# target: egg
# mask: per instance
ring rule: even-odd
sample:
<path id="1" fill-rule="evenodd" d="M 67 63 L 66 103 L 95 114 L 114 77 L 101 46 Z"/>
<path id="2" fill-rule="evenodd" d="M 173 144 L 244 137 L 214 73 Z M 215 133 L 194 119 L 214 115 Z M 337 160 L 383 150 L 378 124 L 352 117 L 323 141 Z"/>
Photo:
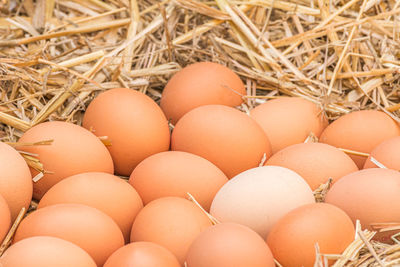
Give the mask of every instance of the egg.
<path id="1" fill-rule="evenodd" d="M 175 256 L 169 251 L 165 248 L 161 246 L 154 243 L 148 242 L 135 242 L 127 245 L 119 249 L 112 254 L 108 259 L 104 265 L 104 267 L 129 267 L 133 266 L 144 267 L 179 267 L 181 266 Z"/>
<path id="2" fill-rule="evenodd" d="M 379 111 L 371 110 L 365 110 L 361 111 L 357 111 L 344 115 L 329 125 L 321 135 L 320 142 L 329 144 L 333 146 L 365 153 L 370 153 L 374 147 L 386 140 L 400 135 L 400 129 L 394 120 L 384 113 Z M 366 161 L 366 157 L 355 155 L 350 155 L 357 165 L 360 170 Z"/>
<path id="3" fill-rule="evenodd" d="M 154 200 L 145 206 L 139 213 L 136 218 L 132 227 L 131 236 L 131 242 L 144 241 L 153 242 L 165 247 L 175 255 L 180 263 L 183 264 L 189 247 L 194 240 L 203 230 L 212 225 L 212 223 L 203 211 L 193 203 L 186 199 L 175 197 L 167 197 Z"/>
<path id="4" fill-rule="evenodd" d="M 342 151 L 330 145 L 319 143 L 304 143 L 300 144 L 296 144 L 285 148 L 279 151 L 270 158 L 268 160 L 265 165 L 272 165 L 284 167 L 294 171 L 304 178 L 313 191 L 316 189 L 322 184 L 326 183 L 331 177 L 334 183 L 343 176 L 352 172 L 358 171 L 358 168 L 350 157 Z"/>
<path id="5" fill-rule="evenodd" d="M 206 229 L 197 237 L 190 247 L 188 253 L 186 261 L 188 267 L 250 267 L 275 267 L 274 259 L 270 250 L 266 243 L 258 234 L 247 227 L 233 223 L 221 223 Z"/>
<path id="6" fill-rule="evenodd" d="M 255 121 L 245 114 L 233 108 L 221 105 L 207 105 L 193 109 L 182 117 L 176 125 L 173 131 L 171 139 L 171 146 L 172 150 L 189 152 L 200 156 L 210 161 L 223 171 L 228 178 L 230 178 L 250 168 L 257 167 L 260 163 L 265 153 L 268 158 L 271 154 L 271 150 L 268 138 L 260 126 Z"/>
<path id="7" fill-rule="evenodd" d="M 58 238 L 46 236 L 38 236 L 25 239 L 18 242 L 8 248 L 0 259 L 0 266 L 5 267 L 22 267 L 24 266 L 35 267 L 96 267 L 97 266 L 93 259 L 89 255 L 89 254 L 75 244 Z"/>
<path id="8" fill-rule="evenodd" d="M 221 222 L 233 222 L 245 225 L 257 232 L 263 237 L 267 235 L 273 225 L 284 215 L 291 210 L 302 205 L 316 202 L 309 186 L 303 178 L 293 171 L 282 167 L 274 166 L 265 166 L 248 170 L 234 177 L 221 188 L 216 195 L 212 203 L 210 211 L 211 215 Z"/>
<path id="9" fill-rule="evenodd" d="M 312 133 L 317 137 L 319 137 L 323 130 L 328 124 L 327 120 L 319 106 L 309 101 L 299 97 L 282 97 L 268 101 L 258 106 L 250 111 L 251 117 L 256 120 L 266 133 L 270 141 L 273 154 L 282 149 L 291 145 L 304 142 L 308 136 Z"/>
<path id="10" fill-rule="evenodd" d="M 129 176 L 135 167 L 144 159 L 152 155 L 169 149 L 170 141 L 170 133 L 168 123 L 161 109 L 151 98 L 144 94 L 137 91 L 126 88 L 118 88 L 109 90 L 98 95 L 89 105 L 84 115 L 83 122 L 83 127 L 92 131 L 98 136 L 106 136 L 111 145 L 107 147 L 109 150 L 113 159 L 116 173 L 126 176 Z"/>
<path id="11" fill-rule="evenodd" d="M 350 216 L 353 221 L 360 220 L 361 226 L 368 229 L 374 230 L 373 224 L 400 222 L 400 173 L 394 170 L 374 168 L 366 169 L 346 175 L 333 185 L 326 195 L 325 202 L 335 205 L 343 210 Z M 385 242 L 391 242 L 390 237 L 394 232 L 383 232 L 376 235 L 376 239 Z"/>
<path id="12" fill-rule="evenodd" d="M 33 184 L 33 197 L 38 200 L 54 185 L 66 177 L 84 172 L 89 172 L 94 171 L 112 173 L 114 172 L 112 158 L 103 143 L 92 133 L 80 126 L 71 123 L 55 121 L 38 124 L 23 134 L 19 141 L 18 149 L 38 155 L 38 158 L 43 165 L 45 172 L 44 176 L 38 181 Z M 45 145 L 25 146 L 24 143 L 32 143 L 47 140 L 54 140 L 50 145 Z M 33 178 L 39 173 L 35 170 L 31 169 Z"/>
<path id="13" fill-rule="evenodd" d="M 28 165 L 22 156 L 12 147 L 0 141 L 0 181 L 0 194 L 3 196 L 7 203 L 11 213 L 11 220 L 14 221 L 22 208 L 28 209 L 32 198 L 33 186 L 32 177 Z"/>
<path id="14" fill-rule="evenodd" d="M 37 210 L 27 216 L 20 224 L 14 236 L 14 243 L 30 237 L 39 236 L 50 236 L 60 238 L 73 243 L 86 251 L 95 261 L 98 266 L 102 266 L 110 255 L 119 248 L 124 245 L 124 240 L 123 235 L 117 224 L 108 216 L 102 212 L 94 208 L 79 204 L 57 204 Z"/>
<path id="15" fill-rule="evenodd" d="M 11 215 L 10 210 L 6 201 L 2 196 L 1 194 L 0 197 L 0 241 L 0 245 L 1 243 L 7 234 L 11 225 Z"/>
<path id="16" fill-rule="evenodd" d="M 71 203 L 82 204 L 96 208 L 108 215 L 118 224 L 124 236 L 126 241 L 129 241 L 130 232 L 134 219 L 143 206 L 142 201 L 136 190 L 125 181 L 120 178 L 110 174 L 106 173 L 88 172 L 71 176 L 63 180 L 51 188 L 43 197 L 39 203 L 38 209 L 55 204 Z"/>
<path id="17" fill-rule="evenodd" d="M 192 194 L 204 209 L 209 210 L 212 200 L 217 192 L 228 180 L 224 173 L 213 164 L 207 160 L 194 154 L 177 151 L 168 151 L 159 153 L 151 156 L 140 163 L 131 174 L 129 182 L 137 191 L 143 199 L 144 204 L 161 197 L 174 196 L 186 198 L 188 193 Z"/>
<path id="18" fill-rule="evenodd" d="M 188 66 L 179 71 L 169 80 L 162 93 L 160 105 L 167 118 L 174 124 L 186 113 L 199 106 L 215 104 L 224 105 L 233 107 L 242 104 L 244 95 L 246 95 L 246 91 L 243 83 L 237 74 L 228 68 L 220 64 L 209 62 L 200 62 Z"/>
<path id="19" fill-rule="evenodd" d="M 267 238 L 267 242 L 275 258 L 282 266 L 289 267 L 296 267 L 300 266 L 309 267 L 313 267 L 316 259 L 316 245 L 317 243 L 321 254 L 340 254 L 348 247 L 355 237 L 355 231 L 353 223 L 347 214 L 340 209 L 332 205 L 324 203 L 318 203 L 314 204 L 310 204 L 299 207 L 291 211 L 279 220 L 271 230 Z"/>
<path id="20" fill-rule="evenodd" d="M 370 155 L 366 161 L 364 165 L 364 169 L 369 168 L 377 168 L 377 165 L 371 161 L 371 156 L 375 159 L 381 164 L 387 168 L 396 170 L 400 172 L 400 137 L 394 137 L 383 142 L 378 145 L 371 151 Z"/>

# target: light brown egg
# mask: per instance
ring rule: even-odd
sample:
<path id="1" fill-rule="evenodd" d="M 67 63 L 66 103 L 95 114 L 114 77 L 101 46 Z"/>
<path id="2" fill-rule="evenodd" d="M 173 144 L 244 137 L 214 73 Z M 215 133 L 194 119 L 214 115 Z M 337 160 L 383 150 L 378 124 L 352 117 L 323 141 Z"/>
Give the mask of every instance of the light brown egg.
<path id="1" fill-rule="evenodd" d="M 363 227 L 374 231 L 373 224 L 400 222 L 400 173 L 394 170 L 374 168 L 362 170 L 345 176 L 335 183 L 327 193 L 325 202 L 335 205 L 343 210 L 350 216 L 354 223 L 358 219 Z M 394 234 L 392 230 L 388 232 L 378 233 L 375 237 L 379 240 L 385 242 L 391 242 L 390 236 Z"/>
<path id="2" fill-rule="evenodd" d="M 169 251 L 165 248 L 161 246 L 154 243 L 148 242 L 135 242 L 127 245 L 119 249 L 112 254 L 108 259 L 104 265 L 104 267 L 168 267 L 179 267 L 181 266 L 175 256 Z"/>
<path id="3" fill-rule="evenodd" d="M 0 245 L 7 234 L 10 228 L 11 224 L 11 215 L 10 210 L 6 201 L 2 196 L 1 194 L 0 197 Z"/>
<path id="4" fill-rule="evenodd" d="M 0 194 L 3 196 L 7 203 L 11 213 L 11 220 L 14 221 L 22 208 L 28 209 L 32 198 L 33 186 L 32 177 L 28 165 L 22 156 L 12 147 L 2 142 L 0 142 L 0 182 Z"/>
<path id="5" fill-rule="evenodd" d="M 350 113 L 339 118 L 328 126 L 321 135 L 320 140 L 321 143 L 326 143 L 339 148 L 343 148 L 366 153 L 370 153 L 374 147 L 386 140 L 400 135 L 400 129 L 394 120 L 384 113 L 379 111 L 371 110 L 364 110 Z M 366 157 L 354 155 L 350 155 L 357 165 L 360 170 L 366 161 Z"/>
<path id="6" fill-rule="evenodd" d="M 22 240 L 14 244 L 6 250 L 0 259 L 0 266 L 5 267 L 21 267 L 25 266 L 34 267 L 94 267 L 98 266 L 88 253 L 73 243 L 58 238 L 47 236 L 36 236 L 38 237 L 33 237 Z"/>
<path id="7" fill-rule="evenodd" d="M 369 168 L 377 168 L 377 165 L 371 161 L 371 155 L 375 159 L 381 164 L 387 168 L 396 170 L 400 172 L 400 137 L 395 137 L 385 141 L 381 143 L 372 150 L 369 156 L 364 165 L 364 169 Z"/>
<path id="8" fill-rule="evenodd" d="M 275 265 L 271 251 L 263 239 L 255 232 L 245 226 L 233 223 L 221 223 L 204 230 L 195 240 L 190 247 L 186 260 L 187 267 L 233 267 L 274 267 Z"/>
<path id="9" fill-rule="evenodd" d="M 165 197 L 153 201 L 146 205 L 138 214 L 132 227 L 131 236 L 131 242 L 144 241 L 153 242 L 165 247 L 175 255 L 180 263 L 183 264 L 185 260 L 187 252 L 191 244 L 201 232 L 212 224 L 208 217 L 193 203 L 186 199 L 175 197 Z"/>
<path id="10" fill-rule="evenodd" d="M 289 212 L 277 222 L 268 235 L 267 242 L 275 258 L 282 266 L 289 267 L 297 267 L 301 266 L 308 267 L 313 267 L 316 259 L 316 244 L 318 244 L 321 254 L 341 254 L 355 238 L 355 231 L 353 223 L 347 214 L 340 209 L 332 205 L 324 203 L 318 203 L 314 204 L 310 204 L 299 207 Z"/>
<path id="11" fill-rule="evenodd" d="M 93 258 L 98 266 L 102 266 L 110 255 L 119 248 L 124 245 L 124 239 L 121 231 L 116 223 L 108 216 L 102 212 L 94 208 L 88 206 L 77 204 L 57 204 L 40 209 L 30 214 L 22 221 L 17 230 L 14 237 L 14 243 L 24 239 L 35 236 L 48 236 L 57 237 L 71 242 L 83 249 Z"/>
<path id="12" fill-rule="evenodd" d="M 311 132 L 317 137 L 319 137 L 324 128 L 328 125 L 327 120 L 322 111 L 316 104 L 302 98 L 296 97 L 282 97 L 267 102 L 258 106 L 250 111 L 251 117 L 256 120 L 266 133 L 270 141 L 273 154 L 282 149 L 291 145 L 304 142 Z"/>
<path id="13" fill-rule="evenodd" d="M 238 175 L 225 184 L 217 193 L 212 203 L 210 212 L 215 218 L 221 222 L 235 222 L 249 227 L 258 233 L 264 238 L 268 233 L 273 225 L 284 215 L 291 210 L 305 204 L 314 203 L 315 201 L 313 194 L 309 186 L 303 178 L 293 171 L 282 167 L 274 166 L 265 166 L 263 167 L 253 168 Z"/>
<path id="14" fill-rule="evenodd" d="M 209 62 L 201 62 L 187 66 L 175 74 L 168 82 L 163 91 L 160 105 L 169 120 L 174 124 L 186 113 L 199 106 L 215 104 L 224 105 L 233 107 L 238 106 L 243 102 L 242 96 L 246 95 L 246 91 L 243 83 L 237 74 L 228 68 L 220 64 Z"/>
<path id="15" fill-rule="evenodd" d="M 209 210 L 212 200 L 217 192 L 228 180 L 224 173 L 213 164 L 207 160 L 196 155 L 184 152 L 176 151 L 168 151 L 159 153 L 149 157 L 140 163 L 131 174 L 129 182 L 137 191 L 143 199 L 144 205 L 155 199 L 170 196 L 175 196 L 184 198 L 188 197 L 188 192 L 194 196 L 204 209 Z"/>
<path id="16" fill-rule="evenodd" d="M 89 172 L 71 176 L 63 180 L 51 188 L 43 197 L 39 203 L 38 208 L 42 208 L 48 206 L 56 204 L 71 203 L 82 204 L 96 208 L 111 217 L 119 226 L 125 238 L 126 242 L 129 242 L 130 232 L 134 219 L 143 206 L 142 201 L 136 190 L 125 181 L 118 177 L 107 173 L 103 173 Z"/>
<path id="17" fill-rule="evenodd" d="M 313 191 L 316 189 L 322 184 L 327 182 L 331 177 L 334 183 L 343 176 L 352 172 L 358 171 L 358 168 L 350 157 L 342 151 L 330 145 L 319 143 L 304 143 L 300 144 L 296 144 L 285 148 L 279 151 L 270 158 L 268 160 L 265 165 L 272 165 L 284 167 L 294 171 L 304 178 Z"/>
<path id="18" fill-rule="evenodd" d="M 218 167 L 230 178 L 244 171 L 259 165 L 265 153 L 268 158 L 271 154 L 270 145 L 267 136 L 259 125 L 247 115 L 233 108 L 220 105 L 206 105 L 192 110 L 183 116 L 176 125 L 173 131 L 171 142 L 172 150 L 180 151 L 184 151 L 198 155 L 210 161 Z"/>
<path id="19" fill-rule="evenodd" d="M 138 163 L 144 159 L 156 153 L 168 150 L 170 142 L 170 133 L 168 123 L 160 107 L 148 96 L 135 90 L 124 88 L 115 88 L 102 93 L 95 98 L 89 105 L 84 115 L 83 122 L 84 127 L 93 131 L 96 136 L 106 136 L 111 145 L 107 146 L 113 159 L 116 173 L 126 176 L 129 176 Z"/>
<path id="20" fill-rule="evenodd" d="M 80 126 L 71 123 L 56 121 L 40 123 L 28 130 L 19 140 L 20 145 L 18 149 L 39 155 L 38 157 L 46 172 L 42 178 L 33 184 L 33 198 L 39 199 L 54 185 L 63 179 L 70 176 L 84 172 L 90 172 L 94 171 L 112 173 L 114 172 L 112 158 L 103 143 L 92 133 Z M 25 143 L 32 143 L 47 140 L 53 140 L 51 145 L 22 146 Z M 31 168 L 32 177 L 36 176 L 39 173 Z"/>

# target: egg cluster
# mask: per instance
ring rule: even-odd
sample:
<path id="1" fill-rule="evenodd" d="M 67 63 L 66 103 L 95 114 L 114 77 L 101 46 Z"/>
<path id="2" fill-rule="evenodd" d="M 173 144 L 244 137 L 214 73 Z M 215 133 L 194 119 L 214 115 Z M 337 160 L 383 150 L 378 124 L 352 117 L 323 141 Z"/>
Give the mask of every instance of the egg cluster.
<path id="1" fill-rule="evenodd" d="M 11 245 L 0 258 L 0 267 L 28 266 L 33 267 L 88 267 L 95 266 L 114 267 L 135 266 L 158 267 L 242 267 L 275 266 L 275 260 L 285 267 L 314 266 L 317 246 L 321 254 L 341 254 L 355 238 L 355 224 L 358 219 L 363 227 L 374 231 L 376 225 L 400 221 L 400 126 L 390 116 L 381 111 L 367 110 L 348 113 L 329 124 L 321 106 L 302 98 L 282 97 L 266 101 L 246 113 L 237 107 L 243 104 L 246 93 L 245 86 L 236 74 L 224 66 L 209 61 L 188 66 L 174 75 L 163 90 L 160 106 L 145 94 L 126 88 L 111 89 L 98 95 L 87 108 L 81 126 L 65 122 L 53 121 L 39 124 L 26 131 L 15 147 L 0 142 L 0 242 L 4 239 L 22 208 L 29 209 L 32 198 L 39 202 L 36 210 L 28 214 L 18 226 Z M 328 183 L 333 183 L 323 203 L 316 203 L 313 191 Z M 38 157 L 46 172 L 40 173 L 28 165 L 21 154 Z M 376 234 L 375 239 L 390 244 L 393 230 Z"/>

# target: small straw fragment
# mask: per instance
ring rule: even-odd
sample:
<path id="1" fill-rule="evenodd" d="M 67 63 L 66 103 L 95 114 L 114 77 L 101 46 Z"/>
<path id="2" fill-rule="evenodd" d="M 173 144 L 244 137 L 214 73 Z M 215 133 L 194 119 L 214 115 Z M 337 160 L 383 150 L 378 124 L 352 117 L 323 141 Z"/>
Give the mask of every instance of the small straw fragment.
<path id="1" fill-rule="evenodd" d="M 12 226 L 11 227 L 3 241 L 0 247 L 0 257 L 2 256 L 5 251 L 10 245 L 14 235 L 16 231 L 26 212 L 26 208 L 24 206 L 20 211 Z"/>

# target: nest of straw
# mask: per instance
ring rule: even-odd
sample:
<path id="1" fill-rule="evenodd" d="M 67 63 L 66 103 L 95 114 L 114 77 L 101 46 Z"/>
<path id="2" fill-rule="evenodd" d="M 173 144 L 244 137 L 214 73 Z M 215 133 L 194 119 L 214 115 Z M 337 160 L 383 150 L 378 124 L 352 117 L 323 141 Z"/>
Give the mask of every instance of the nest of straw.
<path id="1" fill-rule="evenodd" d="M 2 141 L 13 143 L 27 130 L 35 124 L 49 120 L 61 120 L 80 124 L 86 107 L 99 92 L 116 87 L 127 87 L 137 89 L 158 101 L 164 86 L 171 76 L 184 66 L 199 61 L 213 61 L 226 65 L 236 72 L 246 84 L 247 92 L 245 110 L 269 99 L 281 96 L 299 96 L 318 104 L 331 120 L 354 110 L 378 108 L 400 123 L 399 47 L 400 26 L 400 2 L 393 0 L 151 0 L 32 0 L 17 1 L 0 0 L 0 137 Z M 336 266 L 376 266 L 400 264 L 400 247 L 370 242 L 372 233 L 359 231 L 358 238 L 341 257 Z M 24 155 L 30 166 L 40 170 L 42 166 L 30 155 Z M 316 191 L 317 198 L 322 200 L 329 184 Z M 321 258 L 317 264 L 322 267 L 325 261 Z"/>

